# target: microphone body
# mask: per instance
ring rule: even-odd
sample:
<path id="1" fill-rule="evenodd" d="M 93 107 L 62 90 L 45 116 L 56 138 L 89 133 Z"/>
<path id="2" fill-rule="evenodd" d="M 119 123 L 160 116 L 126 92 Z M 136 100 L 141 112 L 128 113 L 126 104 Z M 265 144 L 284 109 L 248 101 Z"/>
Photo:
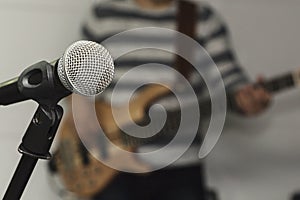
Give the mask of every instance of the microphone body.
<path id="1" fill-rule="evenodd" d="M 69 95 L 73 92 L 87 96 L 92 96 L 100 93 L 109 85 L 113 78 L 114 72 L 114 65 L 113 60 L 108 51 L 104 47 L 97 43 L 89 41 L 78 41 L 71 45 L 65 52 L 61 58 L 51 63 L 44 61 L 39 62 L 25 69 L 18 78 L 15 78 L 0 84 L 0 105 L 7 105 L 27 100 L 32 99 L 41 104 L 48 105 L 55 105 L 63 98 Z"/>

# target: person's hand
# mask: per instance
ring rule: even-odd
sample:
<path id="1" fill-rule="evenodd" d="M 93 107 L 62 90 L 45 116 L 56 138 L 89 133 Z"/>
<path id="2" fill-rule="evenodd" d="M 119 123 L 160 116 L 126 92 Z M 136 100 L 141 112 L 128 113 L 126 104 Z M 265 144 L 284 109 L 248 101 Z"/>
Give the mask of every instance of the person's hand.
<path id="1" fill-rule="evenodd" d="M 235 97 L 236 103 L 236 104 L 243 114 L 250 116 L 256 115 L 262 112 L 269 106 L 271 99 L 271 94 L 266 90 L 263 87 L 251 85 L 249 85 L 242 88 L 237 92 Z M 258 78 L 258 83 L 262 82 L 263 80 L 262 78 Z"/>

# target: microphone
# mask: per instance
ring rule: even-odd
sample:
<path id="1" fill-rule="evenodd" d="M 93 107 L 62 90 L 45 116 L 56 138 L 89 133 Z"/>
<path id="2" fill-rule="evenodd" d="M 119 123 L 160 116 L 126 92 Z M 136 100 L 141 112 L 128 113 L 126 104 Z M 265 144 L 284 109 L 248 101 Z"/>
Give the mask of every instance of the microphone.
<path id="1" fill-rule="evenodd" d="M 0 84 L 0 105 L 7 105 L 27 100 L 32 99 L 41 104 L 50 105 L 54 105 L 63 98 L 74 92 L 86 96 L 92 96 L 100 94 L 112 81 L 114 74 L 114 62 L 109 52 L 101 45 L 95 42 L 89 41 L 77 41 L 67 48 L 62 57 L 51 63 L 44 61 L 39 62 L 29 67 L 22 72 L 20 76 Z"/>

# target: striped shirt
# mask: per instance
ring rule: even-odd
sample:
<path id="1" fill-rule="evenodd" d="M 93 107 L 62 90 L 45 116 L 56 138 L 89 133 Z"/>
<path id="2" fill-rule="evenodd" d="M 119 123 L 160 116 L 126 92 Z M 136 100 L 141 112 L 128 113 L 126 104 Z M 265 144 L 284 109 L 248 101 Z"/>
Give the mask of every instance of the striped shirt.
<path id="1" fill-rule="evenodd" d="M 133 0 L 108 0 L 95 5 L 82 29 L 85 39 L 92 40 L 101 43 L 112 36 L 131 29 L 150 27 L 158 27 L 176 30 L 177 0 L 171 6 L 163 10 L 156 11 L 144 9 L 135 4 Z M 124 97 L 129 94 L 132 90 L 141 86 L 146 82 L 162 82 L 168 84 L 176 83 L 176 74 L 171 73 L 167 68 L 162 67 L 159 71 L 154 67 L 148 66 L 142 70 L 130 70 L 142 65 L 152 63 L 170 66 L 174 66 L 174 54 L 156 49 L 142 49 L 137 51 L 133 51 L 126 54 L 115 60 L 115 77 L 110 87 L 100 95 L 115 104 L 123 104 Z M 226 25 L 217 13 L 205 2 L 200 2 L 198 8 L 198 17 L 195 40 L 207 51 L 217 66 L 223 79 L 226 91 L 230 92 L 240 86 L 248 83 L 248 79 L 241 67 L 236 59 L 230 39 L 229 32 Z M 158 45 L 173 46 L 169 48 L 176 48 L 174 43 L 170 42 L 167 36 L 158 32 L 157 34 L 150 33 L 136 34 L 131 37 L 127 37 L 126 40 L 117 40 L 111 43 L 109 48 L 124 49 L 130 49 L 130 44 L 139 45 L 143 47 L 149 44 L 158 43 Z M 202 91 L 205 85 L 200 75 L 193 71 L 191 83 L 199 88 L 200 97 L 206 93 Z M 120 87 L 114 87 L 121 78 L 130 71 L 128 78 L 123 81 Z M 168 104 L 172 104 L 172 101 L 163 102 L 168 109 Z M 196 159 L 187 159 L 186 164 Z M 114 89 L 114 99 L 110 98 Z"/>

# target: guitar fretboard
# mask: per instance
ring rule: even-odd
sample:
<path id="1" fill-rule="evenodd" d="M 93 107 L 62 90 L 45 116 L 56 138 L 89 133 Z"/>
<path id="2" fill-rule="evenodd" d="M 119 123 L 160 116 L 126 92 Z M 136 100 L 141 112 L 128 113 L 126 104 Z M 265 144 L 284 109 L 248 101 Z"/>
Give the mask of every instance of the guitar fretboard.
<path id="1" fill-rule="evenodd" d="M 294 86 L 295 84 L 294 77 L 292 73 L 291 73 L 276 77 L 266 81 L 260 85 L 263 87 L 267 90 L 272 93 L 276 93 L 282 90 L 290 88 Z"/>

